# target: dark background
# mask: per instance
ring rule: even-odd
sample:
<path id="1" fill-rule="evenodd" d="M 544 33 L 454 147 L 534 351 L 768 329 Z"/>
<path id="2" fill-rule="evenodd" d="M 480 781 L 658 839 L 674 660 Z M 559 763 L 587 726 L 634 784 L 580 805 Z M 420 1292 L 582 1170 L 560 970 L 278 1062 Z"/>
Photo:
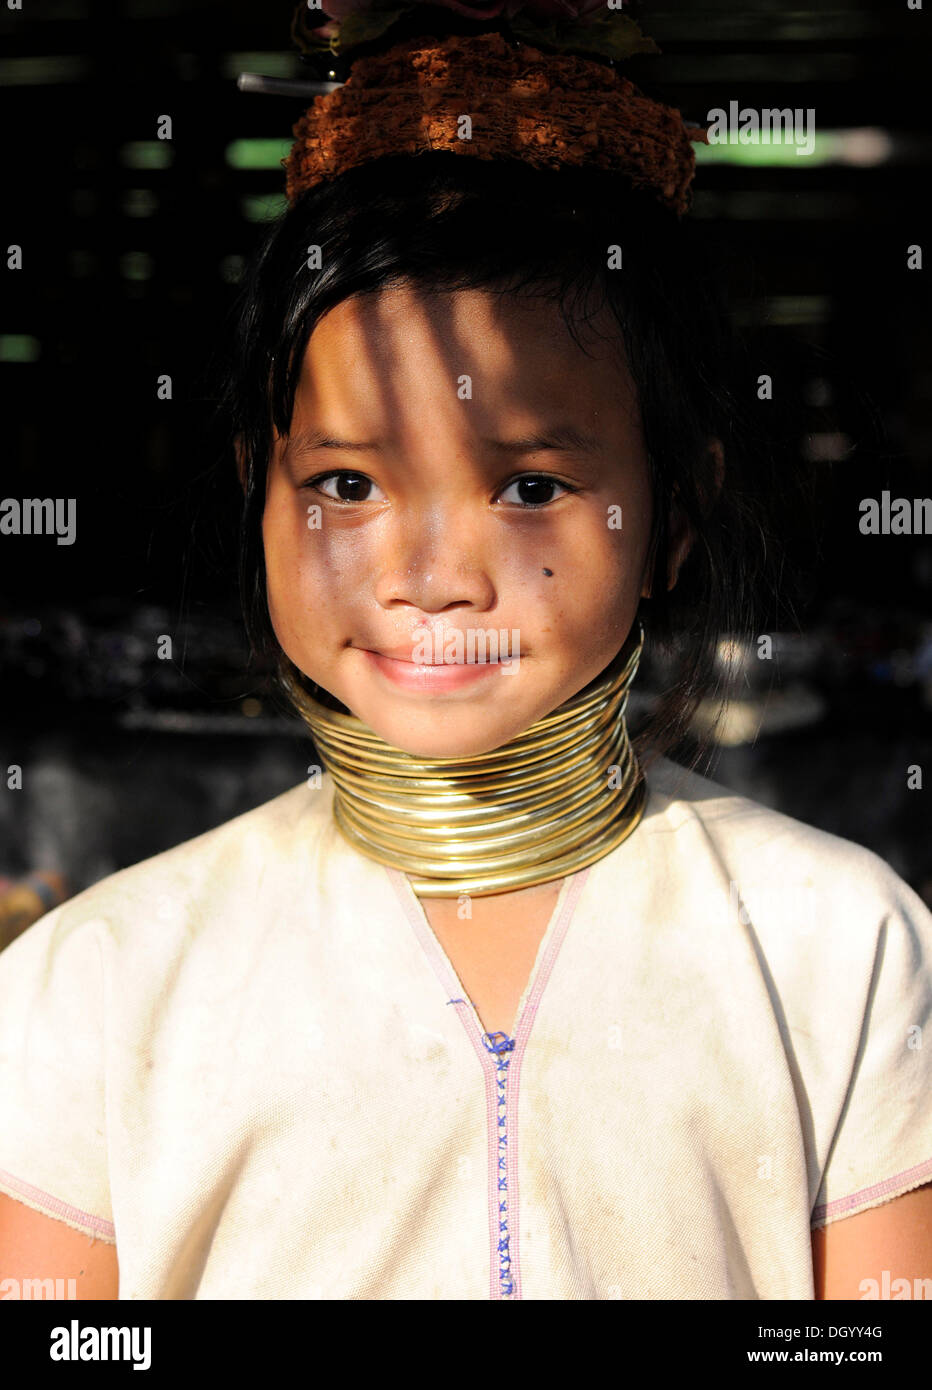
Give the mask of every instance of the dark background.
<path id="1" fill-rule="evenodd" d="M 0 337 L 3 496 L 76 498 L 77 543 L 60 547 L 53 536 L 0 536 L 1 767 L 22 766 L 23 790 L 0 787 L 0 876 L 57 869 L 73 890 L 224 821 L 301 781 L 314 753 L 299 727 L 269 705 L 244 643 L 234 584 L 236 489 L 210 432 L 211 364 L 224 336 L 242 262 L 283 200 L 282 158 L 302 101 L 237 91 L 238 72 L 308 76 L 289 40 L 291 1 L 54 0 L 0 17 L 6 244 L 23 247 L 23 269 L 6 269 Z M 928 252 L 930 14 L 898 4 L 641 4 L 638 19 L 664 50 L 625 71 L 701 124 L 715 106 L 814 108 L 819 136 L 847 135 L 832 157 L 776 163 L 700 151 L 693 211 L 718 246 L 738 319 L 749 333 L 756 370 L 774 376 L 774 409 L 785 411 L 819 486 L 822 550 L 803 633 L 777 633 L 772 664 L 747 654 L 747 692 L 725 727 L 715 777 L 756 799 L 877 850 L 932 904 L 932 842 L 926 792 L 906 786 L 910 765 L 932 778 L 932 536 L 862 536 L 858 503 L 868 496 L 928 497 L 932 427 L 929 272 L 906 269 L 909 244 Z M 664 675 L 647 661 L 631 703 L 635 722 Z M 172 117 L 172 141 L 155 139 L 159 116 Z M 161 373 L 172 377 L 172 400 L 156 398 Z M 172 660 L 156 658 L 160 636 L 172 636 Z M 238 141 L 271 141 L 264 153 Z"/>

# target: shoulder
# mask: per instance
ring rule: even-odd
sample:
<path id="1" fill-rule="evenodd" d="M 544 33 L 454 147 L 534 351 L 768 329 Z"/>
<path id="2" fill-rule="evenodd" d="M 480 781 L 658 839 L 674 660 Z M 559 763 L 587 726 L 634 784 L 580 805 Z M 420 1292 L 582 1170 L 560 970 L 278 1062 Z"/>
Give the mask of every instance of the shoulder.
<path id="1" fill-rule="evenodd" d="M 229 935 L 247 919 L 250 907 L 256 920 L 261 918 L 260 904 L 274 911 L 275 900 L 294 895 L 296 877 L 313 871 L 316 851 L 331 827 L 332 780 L 325 776 L 318 790 L 302 784 L 225 823 L 104 878 L 41 917 L 3 952 L 0 961 L 10 968 L 21 959 L 71 955 L 90 961 L 92 943 L 119 948 L 131 945 L 161 954 L 186 944 L 199 931 L 221 924 Z"/>
<path id="2" fill-rule="evenodd" d="M 885 860 L 868 848 L 820 829 L 732 791 L 711 779 L 660 757 L 647 767 L 649 795 L 645 820 L 649 836 L 668 840 L 671 846 L 713 858 L 739 893 L 755 897 L 762 915 L 785 914 L 793 908 L 807 920 L 813 911 L 830 918 L 878 923 L 892 910 L 898 910 L 932 927 L 932 918 L 922 900 Z"/>
<path id="3" fill-rule="evenodd" d="M 856 1115 L 848 1120 L 846 1152 L 838 1157 L 822 1197 L 826 1203 L 862 1190 L 929 1159 L 929 1111 L 927 1101 L 932 1050 L 919 1047 L 923 1033 L 932 1023 L 932 914 L 920 896 L 882 858 L 866 848 L 771 809 L 663 758 L 647 765 L 649 797 L 643 823 L 653 899 L 663 899 L 663 918 L 676 920 L 678 953 L 692 962 L 719 961 L 729 1009 L 734 991 L 748 985 L 743 966 L 751 961 L 760 986 L 806 1095 L 817 1132 L 821 1168 L 855 1073 L 861 1078 Z"/>
<path id="4" fill-rule="evenodd" d="M 70 907 L 84 911 L 103 910 L 140 898 L 147 901 L 163 888 L 169 891 L 214 891 L 223 883 L 242 883 L 293 861 L 297 845 L 310 854 L 314 841 L 328 824 L 333 783 L 325 776 L 320 790 L 298 785 L 254 809 L 167 850 L 114 873 L 70 900 Z"/>
<path id="5" fill-rule="evenodd" d="M 904 1003 L 922 993 L 924 976 L 932 974 L 932 914 L 922 899 L 885 860 L 871 850 L 772 809 L 663 758 L 647 764 L 648 800 L 644 820 L 643 852 L 657 896 L 703 940 L 723 932 L 735 945 L 742 939 L 759 955 L 762 970 L 774 977 L 777 989 L 788 999 L 824 999 L 826 981 L 855 1014 L 882 973 L 887 998 L 900 991 Z"/>

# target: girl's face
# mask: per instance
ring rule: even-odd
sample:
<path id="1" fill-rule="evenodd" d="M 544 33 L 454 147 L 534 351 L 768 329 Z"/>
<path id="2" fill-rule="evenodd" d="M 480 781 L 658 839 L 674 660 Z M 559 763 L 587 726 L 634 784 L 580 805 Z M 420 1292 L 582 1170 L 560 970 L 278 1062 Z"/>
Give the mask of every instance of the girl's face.
<path id="1" fill-rule="evenodd" d="M 302 673 L 334 695 L 387 743 L 425 757 L 463 757 L 487 752 L 518 736 L 597 676 L 621 648 L 648 585 L 647 565 L 652 506 L 646 455 L 632 382 L 605 342 L 592 341 L 589 357 L 573 342 L 554 303 L 468 290 L 437 296 L 406 287 L 341 302 L 318 323 L 307 345 L 289 436 L 274 439 L 263 521 L 269 612 L 279 644 Z"/>

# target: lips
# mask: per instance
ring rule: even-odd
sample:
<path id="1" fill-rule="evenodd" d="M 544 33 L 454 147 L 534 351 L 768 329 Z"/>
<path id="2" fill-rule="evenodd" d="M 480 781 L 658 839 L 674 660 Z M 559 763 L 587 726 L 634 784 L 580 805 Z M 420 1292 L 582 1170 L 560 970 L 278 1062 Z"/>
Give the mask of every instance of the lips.
<path id="1" fill-rule="evenodd" d="M 410 648 L 373 648 L 369 650 L 375 655 L 381 656 L 391 660 L 401 661 L 411 665 L 422 667 L 429 666 L 488 664 L 497 664 L 497 662 L 490 662 L 480 663 L 476 661 L 465 660 L 461 662 L 440 660 L 431 661 L 427 660 L 415 660 L 410 654 Z"/>
<path id="2" fill-rule="evenodd" d="M 463 661 L 445 660 L 442 656 L 435 660 L 417 659 L 412 656 L 412 648 L 418 639 L 416 638 L 404 645 L 363 648 L 373 654 L 395 661 L 401 661 L 418 667 L 452 665 L 499 664 L 498 660 L 481 662 L 467 658 Z M 455 649 L 468 649 L 469 644 L 462 635 L 447 633 L 440 639 L 434 636 L 431 644 L 435 650 L 444 651 L 451 646 Z"/>
<path id="3" fill-rule="evenodd" d="M 437 695 L 465 691 L 477 683 L 489 681 L 509 670 L 498 661 L 420 662 L 412 660 L 409 651 L 398 657 L 386 655 L 384 651 L 360 648 L 364 660 L 377 675 L 403 691 Z"/>

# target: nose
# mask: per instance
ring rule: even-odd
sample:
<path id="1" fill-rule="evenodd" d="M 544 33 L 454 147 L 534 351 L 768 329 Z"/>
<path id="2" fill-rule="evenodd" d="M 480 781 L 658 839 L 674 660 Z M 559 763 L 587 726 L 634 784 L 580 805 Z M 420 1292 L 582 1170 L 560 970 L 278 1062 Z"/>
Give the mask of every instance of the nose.
<path id="1" fill-rule="evenodd" d="M 441 520 L 435 516 L 433 523 L 419 525 L 411 518 L 395 535 L 386 535 L 386 543 L 375 584 L 375 598 L 384 609 L 407 607 L 431 614 L 459 607 L 485 611 L 491 608 L 495 600 L 495 588 L 486 559 L 475 537 L 474 526 L 461 517 Z"/>

